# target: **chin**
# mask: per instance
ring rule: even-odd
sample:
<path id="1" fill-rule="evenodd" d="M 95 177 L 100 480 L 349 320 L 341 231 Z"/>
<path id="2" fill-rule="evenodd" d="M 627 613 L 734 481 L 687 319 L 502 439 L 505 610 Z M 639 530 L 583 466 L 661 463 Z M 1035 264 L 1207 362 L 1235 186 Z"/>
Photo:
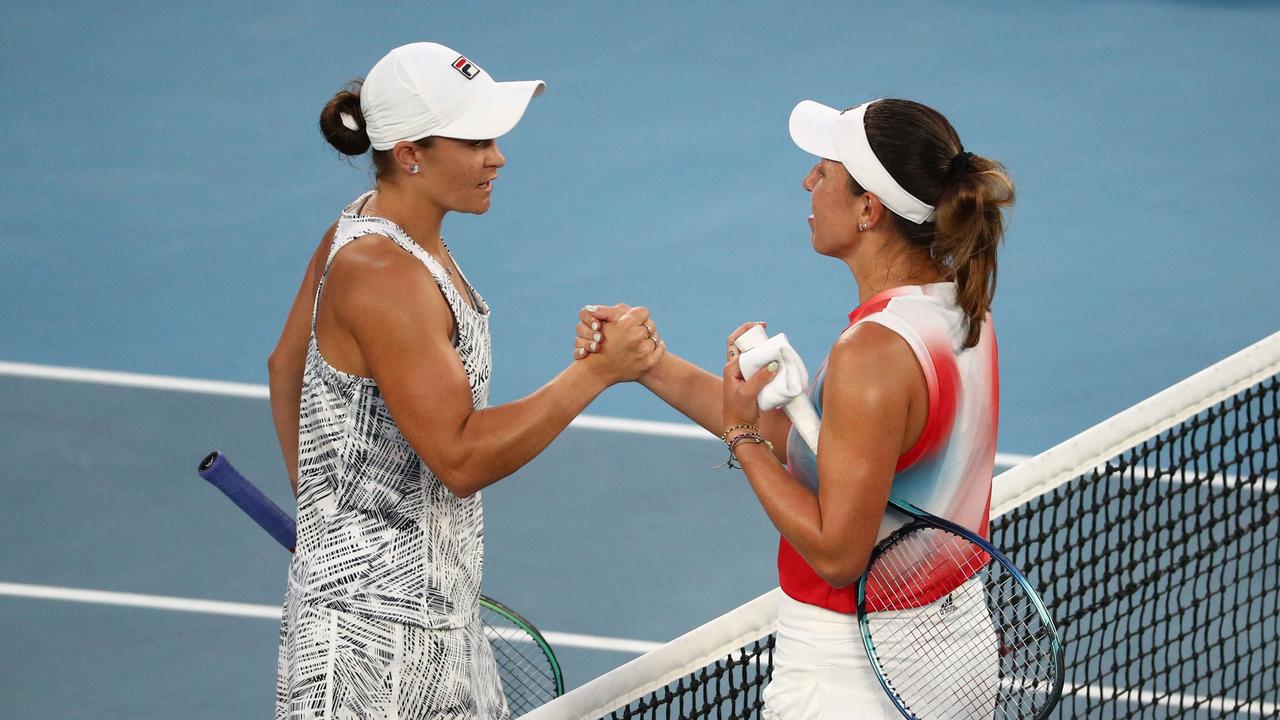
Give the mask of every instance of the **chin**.
<path id="1" fill-rule="evenodd" d="M 813 249 L 817 254 L 828 257 L 835 257 L 836 255 L 834 248 L 825 247 L 820 241 L 817 234 L 811 234 L 811 245 Z"/>
<path id="2" fill-rule="evenodd" d="M 810 238 L 810 243 L 813 250 L 819 254 L 825 255 L 818 233 L 812 230 L 811 229 Z"/>

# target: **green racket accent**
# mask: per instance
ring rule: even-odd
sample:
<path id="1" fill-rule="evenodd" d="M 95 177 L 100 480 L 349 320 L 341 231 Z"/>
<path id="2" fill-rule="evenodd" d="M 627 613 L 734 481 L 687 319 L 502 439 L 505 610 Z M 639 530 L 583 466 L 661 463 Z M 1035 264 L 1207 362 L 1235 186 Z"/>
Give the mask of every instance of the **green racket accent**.
<path id="1" fill-rule="evenodd" d="M 485 631 L 495 656 L 512 716 L 517 717 L 563 694 L 564 684 L 560 665 L 549 643 L 533 625 L 519 614 L 497 601 L 482 595 L 479 599 Z"/>

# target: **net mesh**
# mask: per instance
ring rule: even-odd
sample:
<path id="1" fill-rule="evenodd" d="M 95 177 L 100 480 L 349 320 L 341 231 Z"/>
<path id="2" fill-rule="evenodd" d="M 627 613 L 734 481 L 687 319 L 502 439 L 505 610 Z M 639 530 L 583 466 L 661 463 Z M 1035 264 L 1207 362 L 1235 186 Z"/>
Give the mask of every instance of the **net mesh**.
<path id="1" fill-rule="evenodd" d="M 732 720 L 745 720 L 758 717 L 763 701 L 759 693 L 772 670 L 774 635 L 769 635 L 759 640 L 753 641 L 744 647 L 612 713 L 611 718 L 672 718 Z"/>
<path id="2" fill-rule="evenodd" d="M 1277 608 L 1280 586 L 1280 495 L 1277 489 L 1280 448 L 1279 377 L 1274 375 L 1120 454 L 1084 475 L 1028 502 L 993 523 L 994 535 L 1049 600 L 1049 608 L 1066 640 L 1068 680 L 1057 716 L 1106 718 L 1275 717 L 1280 684 Z"/>
<path id="3" fill-rule="evenodd" d="M 1280 376 L 1273 358 L 1261 380 L 1223 400 L 1187 411 L 1126 449 L 992 520 L 992 538 L 1040 591 L 1065 643 L 1066 680 L 1062 700 L 1050 718 L 1131 718 L 1280 717 L 1280 606 Z M 573 700 L 591 698 L 593 683 L 548 706 L 538 718 L 564 717 L 738 719 L 760 718 L 760 691 L 772 670 L 773 636 L 764 631 L 737 650 L 705 655 L 705 666 L 651 691 L 648 677 L 637 677 L 631 686 L 647 688 L 628 699 L 612 696 L 627 666 L 601 679 L 613 682 L 590 699 L 615 698 L 615 705 L 572 705 Z M 733 613 L 697 631 L 733 620 Z M 672 666 L 690 667 L 686 657 Z"/>

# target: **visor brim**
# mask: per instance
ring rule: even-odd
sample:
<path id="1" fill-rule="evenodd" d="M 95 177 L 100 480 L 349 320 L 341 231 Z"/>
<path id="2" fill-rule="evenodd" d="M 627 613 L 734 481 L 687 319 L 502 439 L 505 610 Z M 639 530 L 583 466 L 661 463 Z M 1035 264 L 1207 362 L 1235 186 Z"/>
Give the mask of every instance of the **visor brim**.
<path id="1" fill-rule="evenodd" d="M 789 126 L 791 138 L 799 148 L 813 155 L 826 159 L 839 161 L 832 137 L 832 126 L 840 111 L 811 100 L 806 100 L 797 104 L 790 115 Z"/>

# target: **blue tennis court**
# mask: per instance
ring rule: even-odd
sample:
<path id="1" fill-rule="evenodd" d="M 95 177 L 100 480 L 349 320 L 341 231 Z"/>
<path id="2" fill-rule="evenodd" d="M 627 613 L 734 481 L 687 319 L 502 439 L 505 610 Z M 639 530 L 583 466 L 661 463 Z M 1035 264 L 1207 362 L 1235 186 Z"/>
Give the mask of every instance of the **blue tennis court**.
<path id="1" fill-rule="evenodd" d="M 922 100 L 948 115 L 971 150 L 1006 162 L 1020 191 L 1001 264 L 995 312 L 1003 370 L 1000 449 L 1008 463 L 1037 453 L 1280 328 L 1275 188 L 1280 186 L 1280 7 L 1268 2 L 1142 2 L 942 3 L 660 3 L 626 6 L 566 2 L 522 8 L 389 2 L 370 10 L 345 4 L 89 7 L 65 2 L 0 9 L 0 75 L 9 104 L 0 118 L 4 231 L 0 249 L 0 543 L 0 610 L 7 630 L 0 675 L 5 717 L 252 717 L 268 713 L 274 689 L 276 622 L 288 556 L 193 473 L 202 455 L 218 447 L 283 505 L 291 499 L 264 395 L 265 363 L 310 254 L 339 209 L 370 183 L 364 165 L 346 166 L 319 136 L 315 118 L 332 93 L 401 42 L 432 38 L 471 54 L 498 79 L 545 79 L 549 88 L 501 145 L 507 158 L 488 215 L 447 219 L 444 233 L 459 263 L 493 308 L 495 370 L 490 402 L 508 402 L 536 389 L 568 363 L 575 313 L 584 302 L 647 304 L 672 350 L 707 368 L 719 368 L 724 337 L 744 320 L 768 320 L 816 368 L 856 300 L 847 270 L 808 250 L 807 157 L 787 138 L 786 115 L 801 98 L 846 105 L 888 95 Z M 592 420 L 570 429 L 542 457 L 486 493 L 486 591 L 551 632 L 573 687 L 775 586 L 776 535 L 738 472 L 719 469 L 724 447 L 689 431 L 682 418 L 638 387 L 614 387 L 591 407 Z"/>

